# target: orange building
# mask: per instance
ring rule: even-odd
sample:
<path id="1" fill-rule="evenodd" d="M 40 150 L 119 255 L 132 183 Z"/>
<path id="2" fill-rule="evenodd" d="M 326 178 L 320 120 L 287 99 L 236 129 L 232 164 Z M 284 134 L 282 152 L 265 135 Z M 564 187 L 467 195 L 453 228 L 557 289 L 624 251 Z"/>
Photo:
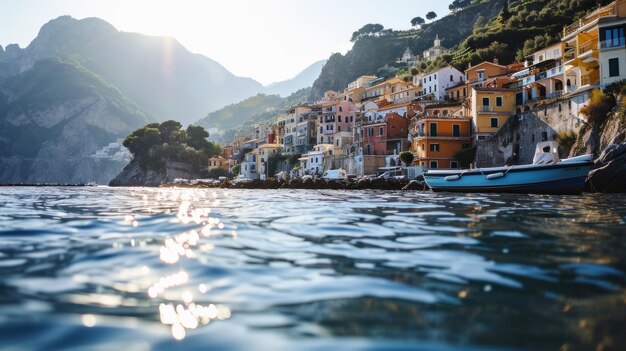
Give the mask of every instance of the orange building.
<path id="1" fill-rule="evenodd" d="M 215 156 L 208 159 L 208 170 L 210 171 L 216 169 L 222 169 L 224 170 L 229 171 L 232 166 L 234 166 L 235 162 L 234 160 L 230 159 L 226 159 L 220 156 Z"/>
<path id="2" fill-rule="evenodd" d="M 459 152 L 470 147 L 471 141 L 471 118 L 453 115 L 441 116 L 436 116 L 428 114 L 424 114 L 415 121 L 412 143 L 412 151 L 416 156 L 415 162 L 418 166 L 422 166 L 429 169 L 440 168 L 448 168 L 455 169 L 459 168 L 459 161 L 455 159 L 455 155 Z"/>

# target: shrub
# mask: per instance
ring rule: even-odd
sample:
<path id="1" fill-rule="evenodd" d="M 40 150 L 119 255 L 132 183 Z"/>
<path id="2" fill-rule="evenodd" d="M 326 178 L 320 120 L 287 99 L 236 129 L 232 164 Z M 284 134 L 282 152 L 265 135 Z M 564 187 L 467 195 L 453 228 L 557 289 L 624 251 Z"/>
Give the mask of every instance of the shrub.
<path id="1" fill-rule="evenodd" d="M 604 94 L 599 90 L 593 90 L 590 101 L 587 105 L 580 109 L 580 113 L 586 117 L 588 123 L 594 126 L 601 126 L 607 119 L 608 115 L 616 104 L 615 97 L 612 95 L 608 95 Z"/>
<path id="2" fill-rule="evenodd" d="M 566 152 L 569 152 L 574 145 L 577 139 L 577 135 L 575 131 L 569 130 L 559 132 L 556 136 L 556 140 L 559 144 L 562 149 Z"/>
<path id="3" fill-rule="evenodd" d="M 410 152 L 408 151 L 404 151 L 399 154 L 399 159 L 407 165 L 407 166 L 411 165 L 414 159 L 414 155 Z"/>

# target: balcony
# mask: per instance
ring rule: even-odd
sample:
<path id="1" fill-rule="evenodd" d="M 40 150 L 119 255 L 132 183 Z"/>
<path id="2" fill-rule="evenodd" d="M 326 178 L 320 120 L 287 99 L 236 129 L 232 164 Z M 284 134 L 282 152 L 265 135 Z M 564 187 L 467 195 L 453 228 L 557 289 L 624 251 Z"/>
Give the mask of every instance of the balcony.
<path id="1" fill-rule="evenodd" d="M 563 29 L 563 38 L 575 32 L 586 25 L 593 22 L 598 19 L 603 17 L 616 16 L 617 14 L 616 4 L 614 3 L 599 9 L 584 17 L 572 24 L 568 26 Z"/>
<path id="2" fill-rule="evenodd" d="M 564 62 L 567 62 L 575 59 L 576 57 L 576 50 L 572 48 L 566 51 L 565 52 L 563 56 Z"/>
<path id="3" fill-rule="evenodd" d="M 598 49 L 598 43 L 597 38 L 588 41 L 578 46 L 578 56 L 582 58 L 589 56 L 593 53 L 593 51 Z"/>
<path id="4" fill-rule="evenodd" d="M 493 112 L 493 107 L 491 106 L 479 106 L 478 108 L 478 112 Z"/>
<path id="5" fill-rule="evenodd" d="M 603 49 L 607 49 L 620 48 L 625 46 L 626 42 L 625 38 L 621 37 L 623 38 L 616 38 L 609 40 L 605 40 L 600 42 L 600 48 Z"/>
<path id="6" fill-rule="evenodd" d="M 594 85 L 598 83 L 599 81 L 599 73 L 597 72 L 595 72 L 588 75 L 585 75 L 581 77 L 581 86 L 592 85 Z"/>

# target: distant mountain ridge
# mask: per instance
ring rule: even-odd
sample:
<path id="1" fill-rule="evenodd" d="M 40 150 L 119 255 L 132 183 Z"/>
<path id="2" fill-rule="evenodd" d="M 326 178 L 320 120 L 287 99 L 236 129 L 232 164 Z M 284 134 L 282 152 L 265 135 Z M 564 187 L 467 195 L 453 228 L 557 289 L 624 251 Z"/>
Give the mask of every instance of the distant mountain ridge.
<path id="1" fill-rule="evenodd" d="M 310 87 L 320 74 L 324 65 L 327 61 L 325 58 L 324 60 L 320 60 L 312 64 L 291 79 L 286 80 L 269 84 L 270 85 L 265 86 L 265 94 L 277 94 L 283 97 L 285 97 L 303 88 Z"/>
<path id="2" fill-rule="evenodd" d="M 68 16 L 62 16 L 45 24 L 28 47 L 21 49 L 15 45 L 9 45 L 5 51 L 0 53 L 0 78 L 17 74 L 28 70 L 38 60 L 55 56 L 70 57 L 88 69 L 101 76 L 114 85 L 145 111 L 160 120 L 175 119 L 187 124 L 213 110 L 263 91 L 262 85 L 252 79 L 235 76 L 214 60 L 198 54 L 191 53 L 173 38 L 148 36 L 136 33 L 120 32 L 107 22 L 97 18 L 87 18 L 78 20 Z"/>

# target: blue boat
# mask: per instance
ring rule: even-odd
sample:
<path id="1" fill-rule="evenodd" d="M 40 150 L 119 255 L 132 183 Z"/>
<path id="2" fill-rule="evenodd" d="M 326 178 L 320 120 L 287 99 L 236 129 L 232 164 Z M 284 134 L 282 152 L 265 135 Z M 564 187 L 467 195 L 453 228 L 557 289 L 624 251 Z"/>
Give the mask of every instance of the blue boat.
<path id="1" fill-rule="evenodd" d="M 558 145 L 554 142 L 538 143 L 533 164 L 459 170 L 429 170 L 423 173 L 425 182 L 435 192 L 445 191 L 450 192 L 479 192 L 483 193 L 492 192 L 504 193 L 565 194 L 579 194 L 583 191 L 588 174 L 593 165 L 593 155 L 586 155 L 560 160 L 557 151 Z"/>

